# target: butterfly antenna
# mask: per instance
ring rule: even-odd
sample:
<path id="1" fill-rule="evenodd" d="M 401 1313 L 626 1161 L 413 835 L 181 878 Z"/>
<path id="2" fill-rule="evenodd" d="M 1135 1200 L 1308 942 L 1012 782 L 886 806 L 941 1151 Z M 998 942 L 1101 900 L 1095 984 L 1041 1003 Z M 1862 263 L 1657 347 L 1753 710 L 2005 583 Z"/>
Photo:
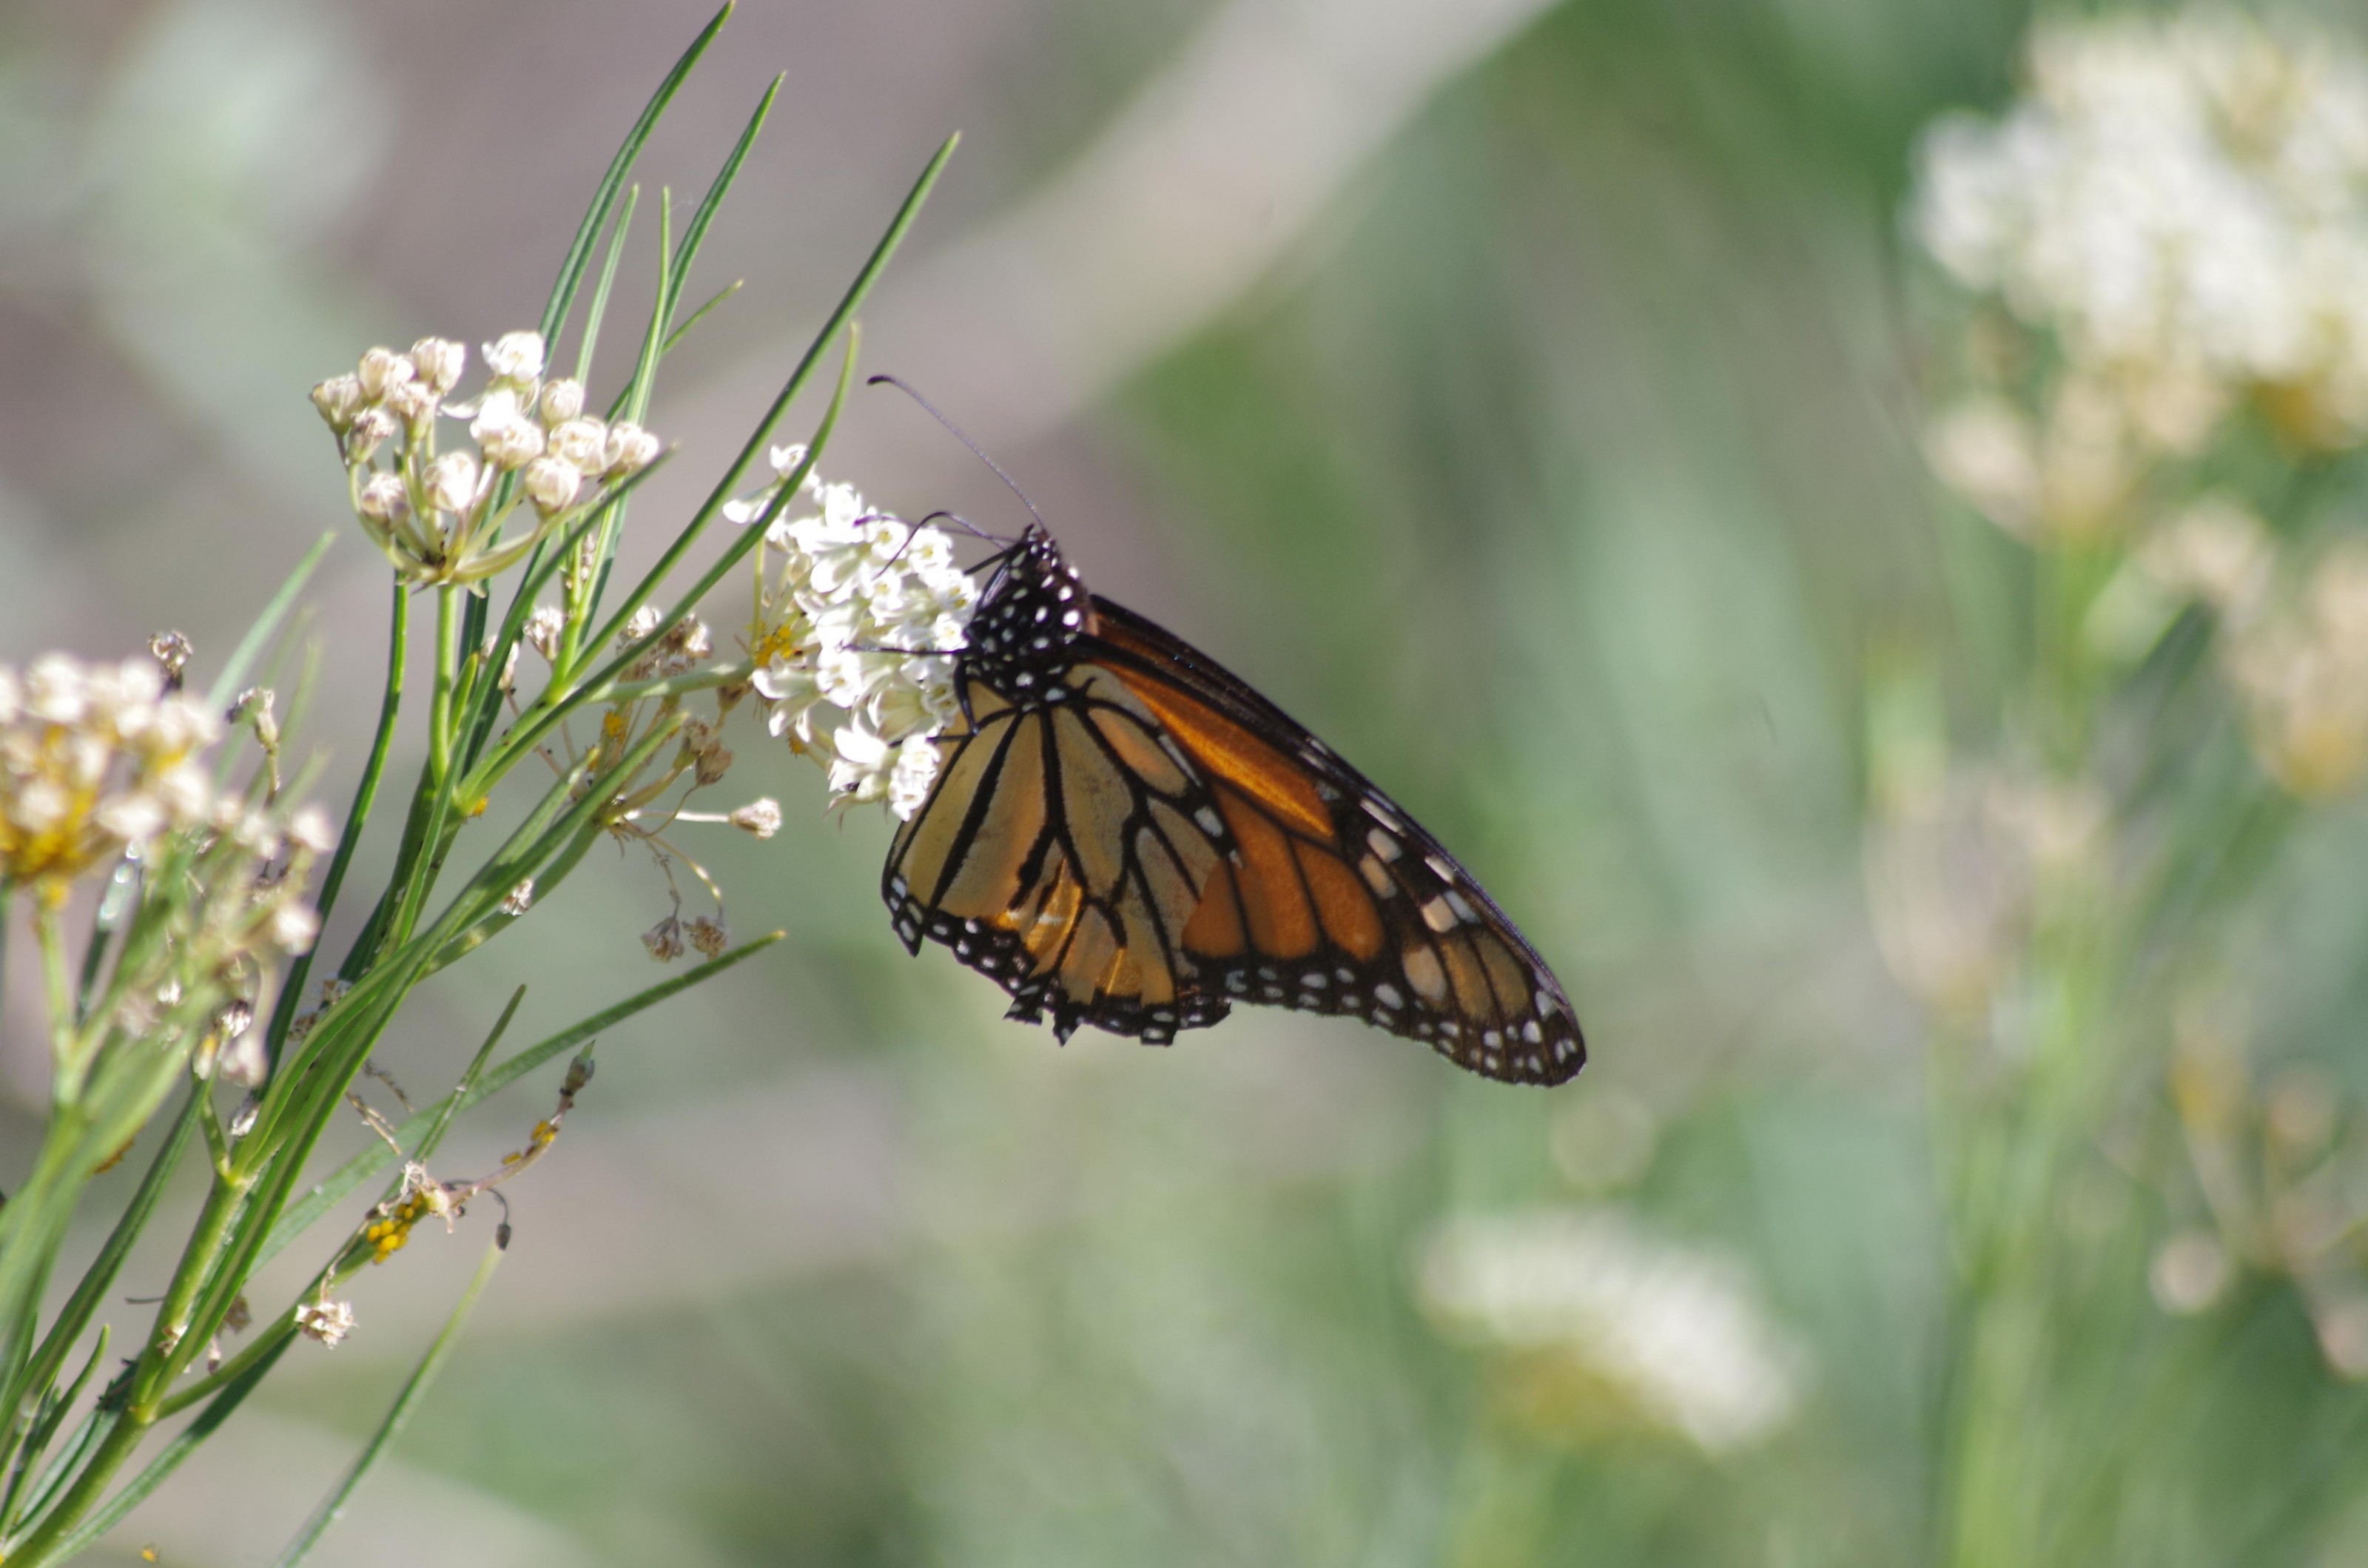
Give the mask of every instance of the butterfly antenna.
<path id="1" fill-rule="evenodd" d="M 940 520 L 949 521 L 972 536 L 985 541 L 1008 545 L 1014 541 L 1003 536 L 996 535 L 981 529 L 965 518 L 949 510 L 939 509 L 925 516 L 916 526 L 920 528 Z"/>
<path id="2" fill-rule="evenodd" d="M 999 479 L 1019 499 L 1040 528 L 1050 529 L 1041 513 L 1012 478 L 952 421 L 909 384 L 893 374 L 881 373 L 868 379 L 867 385 L 889 384 L 902 392 L 935 418 Z"/>

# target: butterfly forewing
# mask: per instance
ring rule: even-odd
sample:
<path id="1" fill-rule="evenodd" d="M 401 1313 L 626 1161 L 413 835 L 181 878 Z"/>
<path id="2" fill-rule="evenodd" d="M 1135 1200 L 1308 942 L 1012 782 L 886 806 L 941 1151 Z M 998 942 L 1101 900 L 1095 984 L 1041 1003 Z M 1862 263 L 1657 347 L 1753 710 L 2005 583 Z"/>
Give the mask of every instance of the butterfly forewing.
<path id="1" fill-rule="evenodd" d="M 1099 597 L 1069 633 L 1045 623 L 1088 600 L 1049 541 L 1033 531 L 985 598 L 956 674 L 967 721 L 939 741 L 944 761 L 933 793 L 891 847 L 883 890 L 907 947 L 936 939 L 1012 994 L 1014 1017 L 1050 1020 L 1063 1039 L 1083 1023 L 1157 1043 L 1224 1018 L 1233 999 L 1349 1017 L 1427 1042 L 1465 1068 L 1513 1083 L 1559 1084 L 1584 1064 L 1584 1041 L 1563 990 L 1506 915 L 1431 836 L 1354 769 L 1245 683 L 1159 627 Z"/>

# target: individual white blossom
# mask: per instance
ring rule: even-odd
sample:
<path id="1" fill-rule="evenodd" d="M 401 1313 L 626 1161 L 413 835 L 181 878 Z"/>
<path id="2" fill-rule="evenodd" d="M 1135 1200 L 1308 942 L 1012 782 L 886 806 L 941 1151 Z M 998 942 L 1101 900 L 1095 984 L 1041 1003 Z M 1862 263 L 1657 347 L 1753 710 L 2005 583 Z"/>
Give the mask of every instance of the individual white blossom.
<path id="1" fill-rule="evenodd" d="M 442 454 L 428 464 L 422 476 L 423 488 L 429 505 L 442 511 L 460 513 L 469 510 L 475 502 L 478 486 L 478 467 L 472 455 L 463 450 Z"/>
<path id="2" fill-rule="evenodd" d="M 465 369 L 467 349 L 461 343 L 432 337 L 424 337 L 413 345 L 409 355 L 418 381 L 440 395 L 450 392 L 457 384 Z"/>
<path id="3" fill-rule="evenodd" d="M 1542 1211 L 1453 1220 L 1433 1238 L 1419 1261 L 1417 1280 L 1421 1305 L 1441 1329 L 1497 1352 L 1566 1361 L 1587 1375 L 1576 1381 L 1627 1406 L 1627 1413 L 1717 1454 L 1743 1448 L 1771 1434 L 1793 1417 L 1802 1399 L 1804 1358 L 1794 1341 L 1766 1315 L 1747 1269 L 1735 1258 L 1656 1237 L 1617 1210 Z"/>
<path id="4" fill-rule="evenodd" d="M 523 640 L 548 661 L 556 656 L 566 624 L 565 611 L 558 605 L 540 604 L 529 613 L 522 632 Z"/>
<path id="5" fill-rule="evenodd" d="M 552 456 L 567 462 L 583 472 L 598 473 L 605 467 L 608 429 L 600 419 L 588 417 L 573 417 L 552 426 L 547 448 Z"/>
<path id="6" fill-rule="evenodd" d="M 541 377 L 545 365 L 545 345 L 540 334 L 532 331 L 512 331 L 484 346 L 484 360 L 490 374 L 498 381 L 530 381 Z"/>
<path id="7" fill-rule="evenodd" d="M 656 436 L 637 424 L 621 421 L 609 426 L 603 453 L 603 472 L 609 478 L 624 478 L 647 467 L 657 458 L 662 445 Z"/>
<path id="8" fill-rule="evenodd" d="M 338 842 L 338 835 L 326 812 L 317 805 L 308 803 L 300 807 L 290 817 L 286 831 L 288 839 L 314 855 L 325 854 L 336 848 Z"/>
<path id="9" fill-rule="evenodd" d="M 574 464 L 559 457 L 546 456 L 536 460 L 527 466 L 522 486 L 536 508 L 548 517 L 567 508 L 575 500 L 583 484 L 583 474 Z"/>
<path id="10" fill-rule="evenodd" d="M 515 390 L 497 385 L 482 399 L 469 429 L 491 466 L 505 471 L 516 470 L 541 455 L 545 445 L 545 433 L 528 414 L 525 403 Z"/>
<path id="11" fill-rule="evenodd" d="M 546 425 L 556 427 L 577 418 L 585 405 L 586 389 L 581 381 L 569 378 L 555 378 L 542 387 L 540 402 L 541 417 Z"/>

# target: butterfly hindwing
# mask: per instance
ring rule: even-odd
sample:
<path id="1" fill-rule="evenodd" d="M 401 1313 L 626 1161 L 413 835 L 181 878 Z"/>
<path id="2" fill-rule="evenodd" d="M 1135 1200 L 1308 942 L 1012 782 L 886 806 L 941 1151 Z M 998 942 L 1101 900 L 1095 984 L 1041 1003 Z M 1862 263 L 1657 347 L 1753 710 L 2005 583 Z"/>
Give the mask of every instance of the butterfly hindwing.
<path id="1" fill-rule="evenodd" d="M 1011 993 L 1013 1017 L 1050 1020 L 1063 1040 L 1083 1023 L 1157 1044 L 1224 1018 L 1235 1000 L 1351 1017 L 1428 1043 L 1465 1068 L 1507 1081 L 1550 1085 L 1570 1078 L 1586 1058 L 1576 1017 L 1557 983 L 1503 913 L 1432 837 L 1358 772 L 1245 683 L 1156 625 L 1097 597 L 1073 633 L 1046 635 L 1047 619 L 1089 599 L 1045 540 L 1033 578 L 988 591 L 956 676 L 966 719 L 939 740 L 942 767 L 929 799 L 896 835 L 882 881 L 898 933 L 910 949 L 934 939 Z"/>

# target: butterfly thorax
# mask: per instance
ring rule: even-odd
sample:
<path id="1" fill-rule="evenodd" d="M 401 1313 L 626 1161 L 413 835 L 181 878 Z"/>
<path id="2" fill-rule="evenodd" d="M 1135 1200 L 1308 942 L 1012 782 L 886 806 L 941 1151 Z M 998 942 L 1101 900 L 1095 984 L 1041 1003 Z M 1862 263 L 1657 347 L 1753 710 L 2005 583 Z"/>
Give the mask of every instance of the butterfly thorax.
<path id="1" fill-rule="evenodd" d="M 958 668 L 962 681 L 985 683 L 1015 705 L 1033 706 L 1068 695 L 1062 678 L 1074 662 L 1073 644 L 1089 630 L 1092 602 L 1078 573 L 1066 562 L 1050 535 L 1031 525 L 994 576 L 971 621 Z"/>

